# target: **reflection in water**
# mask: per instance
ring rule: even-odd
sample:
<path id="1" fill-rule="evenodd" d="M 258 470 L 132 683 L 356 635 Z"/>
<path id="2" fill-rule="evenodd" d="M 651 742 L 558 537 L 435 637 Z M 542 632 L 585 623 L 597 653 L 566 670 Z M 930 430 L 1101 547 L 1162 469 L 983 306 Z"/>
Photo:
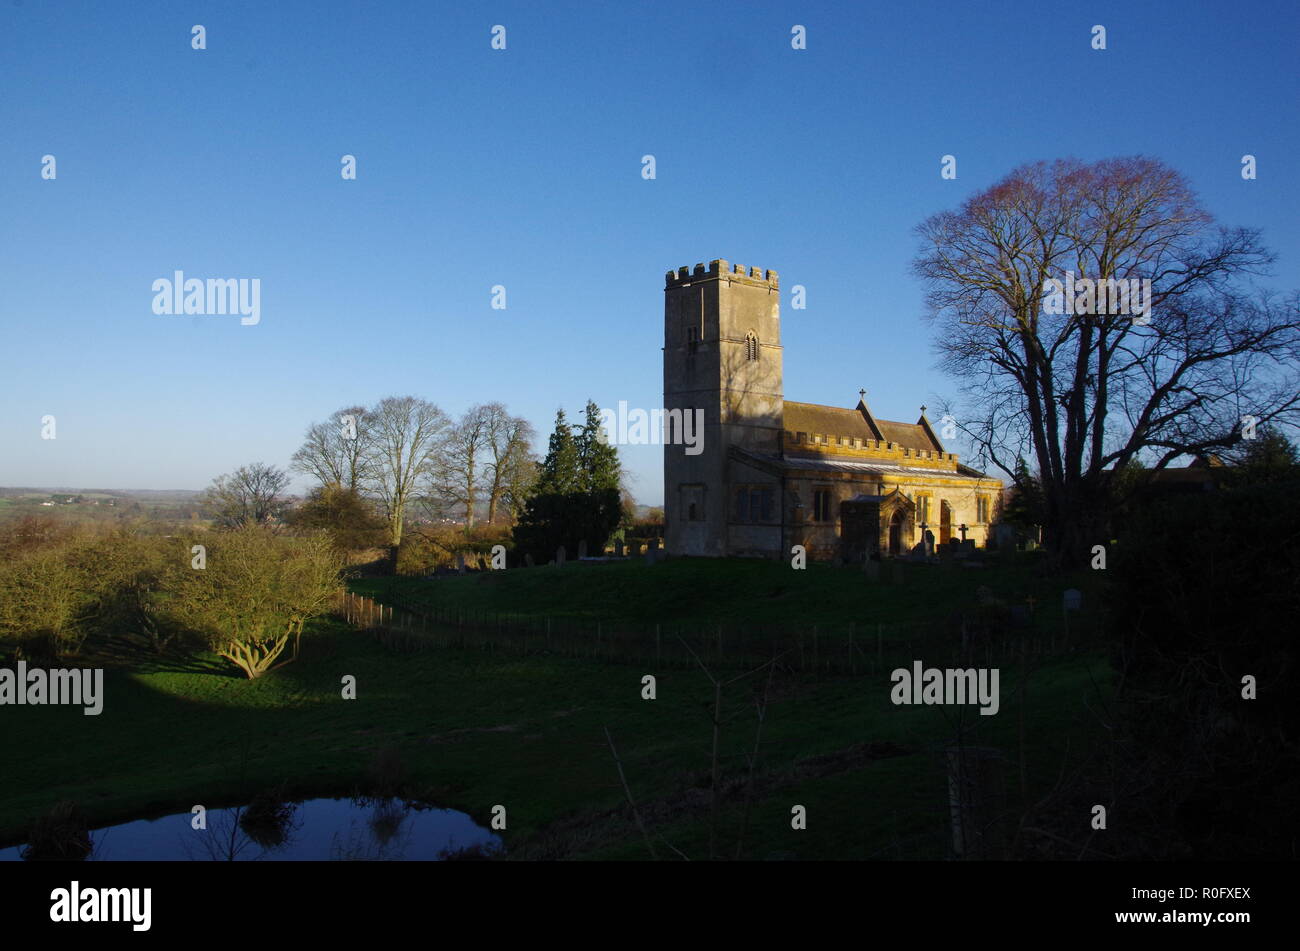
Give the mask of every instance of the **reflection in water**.
<path id="1" fill-rule="evenodd" d="M 261 859 L 289 845 L 300 824 L 293 821 L 297 803 L 278 803 L 271 809 L 255 800 L 249 807 L 217 810 L 207 813 L 207 829 L 193 830 L 193 835 L 181 838 L 181 845 L 188 860 L 234 861 L 242 859 Z"/>
<path id="2" fill-rule="evenodd" d="M 372 810 L 362 821 L 354 817 L 345 833 L 336 832 L 331 845 L 331 859 L 342 861 L 378 861 L 404 859 L 412 837 L 409 831 L 403 832 L 410 811 L 402 801 L 390 798 L 371 799 L 359 798 L 352 801 L 360 809 L 368 807 Z"/>
<path id="3" fill-rule="evenodd" d="M 463 851 L 497 854 L 501 848 L 498 836 L 474 823 L 466 814 L 393 798 L 318 799 L 294 803 L 270 796 L 244 806 L 206 811 L 206 829 L 193 829 L 191 813 L 126 823 L 88 833 L 85 841 L 93 848 L 92 860 L 176 860 L 225 861 L 345 860 L 350 861 L 401 860 L 434 860 Z M 24 846 L 0 850 L 0 861 L 20 860 Z"/>
<path id="4" fill-rule="evenodd" d="M 57 803 L 46 815 L 41 817 L 33 824 L 28 842 L 21 852 L 22 858 L 29 861 L 83 861 L 90 858 L 95 847 L 86 822 L 77 805 L 69 800 Z"/>
<path id="5" fill-rule="evenodd" d="M 279 792 L 268 792 L 254 799 L 239 819 L 240 827 L 252 841 L 269 851 L 287 844 L 289 833 L 293 830 L 292 821 L 297 804 L 284 800 Z"/>

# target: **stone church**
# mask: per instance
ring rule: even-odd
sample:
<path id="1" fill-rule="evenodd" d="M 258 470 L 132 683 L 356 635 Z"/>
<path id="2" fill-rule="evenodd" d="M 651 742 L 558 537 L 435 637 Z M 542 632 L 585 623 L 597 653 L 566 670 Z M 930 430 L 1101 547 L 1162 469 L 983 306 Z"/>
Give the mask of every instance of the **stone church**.
<path id="1" fill-rule="evenodd" d="M 777 273 L 716 260 L 667 273 L 665 291 L 664 406 L 667 411 L 703 409 L 703 439 L 694 456 L 665 433 L 665 547 L 669 555 L 790 557 L 792 545 L 804 545 L 811 559 L 894 557 L 923 546 L 928 532 L 937 547 L 962 538 L 984 546 L 1003 483 L 960 463 L 956 455 L 945 450 L 923 410 L 915 424 L 876 419 L 863 396 L 852 409 L 789 401 L 784 398 Z"/>

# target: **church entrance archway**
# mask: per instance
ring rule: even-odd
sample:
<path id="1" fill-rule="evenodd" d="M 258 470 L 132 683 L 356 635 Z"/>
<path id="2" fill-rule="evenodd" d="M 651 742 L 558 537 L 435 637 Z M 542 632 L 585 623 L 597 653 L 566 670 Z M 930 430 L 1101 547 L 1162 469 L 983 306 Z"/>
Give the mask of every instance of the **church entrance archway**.
<path id="1" fill-rule="evenodd" d="M 892 516 L 889 527 L 888 542 L 888 551 L 891 556 L 901 555 L 902 551 L 902 539 L 903 515 L 901 511 L 896 511 Z"/>
<path id="2" fill-rule="evenodd" d="M 946 500 L 941 500 L 940 507 L 940 520 L 939 545 L 945 545 L 950 541 L 952 532 L 952 508 Z"/>

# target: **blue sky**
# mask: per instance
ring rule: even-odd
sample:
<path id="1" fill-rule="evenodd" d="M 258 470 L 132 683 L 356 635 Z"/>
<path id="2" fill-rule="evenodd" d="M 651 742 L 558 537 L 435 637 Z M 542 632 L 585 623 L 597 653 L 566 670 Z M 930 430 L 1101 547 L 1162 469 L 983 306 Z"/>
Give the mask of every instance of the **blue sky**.
<path id="1" fill-rule="evenodd" d="M 1149 154 L 1183 171 L 1221 223 L 1259 227 L 1280 258 L 1271 285 L 1300 287 L 1300 190 L 1297 186 L 1300 8 L 1292 2 L 946 3 L 403 3 L 88 3 L 0 0 L 0 485 L 200 489 L 216 475 L 255 460 L 287 465 L 308 424 L 343 406 L 414 393 L 457 415 L 473 403 L 498 399 L 536 424 L 543 446 L 557 407 L 662 405 L 662 289 L 665 270 L 717 257 L 781 272 L 787 399 L 851 406 L 864 386 L 876 415 L 909 421 L 956 386 L 937 370 L 911 262 L 914 226 L 1033 159 Z M 192 277 L 260 278 L 262 318 L 155 316 L 151 283 L 179 269 Z M 662 501 L 660 448 L 624 448 L 640 501 Z M 340 179 L 341 155 L 357 156 L 358 180 Z M 791 285 L 807 287 L 807 310 L 788 308 Z M 207 27 L 207 50 L 190 49 L 191 25 Z M 1090 49 L 1092 25 L 1107 26 L 1107 50 Z M 942 155 L 957 156 L 957 180 L 940 179 Z M 1255 154 L 1259 179 L 1242 181 L 1240 160 Z M 57 417 L 57 440 L 41 440 L 41 416 Z M 492 25 L 506 26 L 507 50 L 490 49 Z M 807 27 L 808 49 L 791 49 L 792 25 Z M 58 179 L 41 179 L 42 155 L 56 156 Z M 489 307 L 495 284 L 507 287 L 507 310 Z M 641 179 L 642 155 L 656 156 L 657 179 Z"/>

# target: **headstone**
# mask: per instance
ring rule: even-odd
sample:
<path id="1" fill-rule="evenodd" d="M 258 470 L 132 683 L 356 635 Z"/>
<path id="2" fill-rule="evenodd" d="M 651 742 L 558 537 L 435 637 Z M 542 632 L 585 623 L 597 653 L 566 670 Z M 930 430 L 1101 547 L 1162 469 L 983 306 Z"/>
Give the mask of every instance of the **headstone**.
<path id="1" fill-rule="evenodd" d="M 646 565 L 651 565 L 655 564 L 657 553 L 657 549 L 651 545 L 648 545 L 645 552 L 644 561 Z"/>
<path id="2" fill-rule="evenodd" d="M 586 558 L 588 555 L 587 542 L 585 538 L 579 540 L 577 556 L 579 560 Z"/>
<path id="3" fill-rule="evenodd" d="M 1063 611 L 1076 611 L 1081 609 L 1083 598 L 1082 593 L 1076 589 L 1067 589 L 1063 595 Z"/>
<path id="4" fill-rule="evenodd" d="M 535 566 L 535 561 L 533 556 L 531 552 L 525 553 L 525 561 L 526 567 L 531 568 Z"/>
<path id="5" fill-rule="evenodd" d="M 624 553 L 624 542 L 620 539 L 616 539 L 614 546 L 614 553 L 616 557 L 623 557 Z"/>
<path id="6" fill-rule="evenodd" d="M 933 556 L 935 552 L 935 537 L 932 531 L 927 529 L 924 535 L 925 549 L 925 553 L 927 557 Z"/>
<path id="7" fill-rule="evenodd" d="M 560 546 L 557 550 L 555 562 L 556 566 L 561 568 L 564 566 L 566 558 L 566 550 L 564 546 Z"/>
<path id="8" fill-rule="evenodd" d="M 466 570 L 465 556 L 463 552 L 458 551 L 456 554 L 456 566 L 458 574 L 465 574 Z"/>

